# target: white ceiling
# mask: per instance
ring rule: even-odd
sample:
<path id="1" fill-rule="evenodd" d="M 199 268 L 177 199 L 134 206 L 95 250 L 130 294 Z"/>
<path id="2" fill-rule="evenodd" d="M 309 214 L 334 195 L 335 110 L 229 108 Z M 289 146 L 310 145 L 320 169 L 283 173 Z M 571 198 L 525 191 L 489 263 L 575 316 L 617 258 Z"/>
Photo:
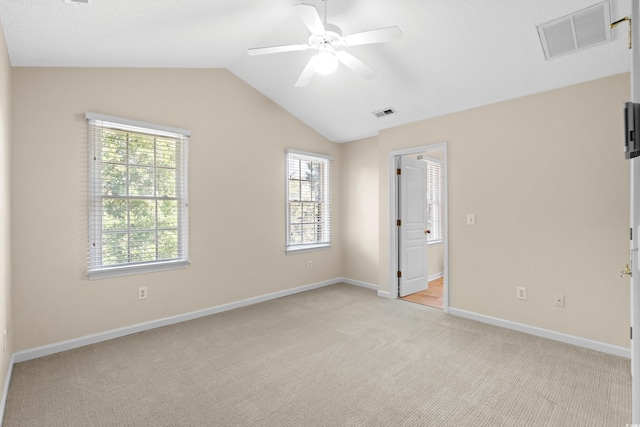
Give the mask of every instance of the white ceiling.
<path id="1" fill-rule="evenodd" d="M 328 0 L 328 22 L 338 25 L 345 34 L 396 25 L 403 31 L 403 38 L 385 43 L 344 48 L 380 72 L 376 78 L 367 80 L 340 65 L 337 72 L 328 76 L 316 75 L 307 87 L 295 88 L 294 84 L 313 52 L 303 51 L 253 57 L 246 55 L 247 48 L 307 42 L 308 31 L 292 6 L 302 2 L 316 6 L 322 17 L 325 3 L 320 0 L 90 0 L 90 4 L 67 3 L 62 0 L 0 0 L 0 14 L 12 66 L 226 68 L 331 141 L 344 142 L 374 135 L 382 129 L 625 72 L 630 70 L 630 52 L 627 47 L 627 24 L 614 29 L 613 41 L 546 61 L 535 26 L 600 2 L 590 0 Z M 616 20 L 630 14 L 630 1 L 611 0 L 611 19 Z M 371 112 L 393 106 L 398 114 L 377 119 Z"/>

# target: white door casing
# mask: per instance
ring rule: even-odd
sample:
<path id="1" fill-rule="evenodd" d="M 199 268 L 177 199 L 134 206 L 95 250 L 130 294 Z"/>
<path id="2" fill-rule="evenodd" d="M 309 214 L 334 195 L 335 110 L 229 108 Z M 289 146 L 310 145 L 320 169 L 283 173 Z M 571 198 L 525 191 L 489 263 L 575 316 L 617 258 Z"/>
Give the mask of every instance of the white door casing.
<path id="1" fill-rule="evenodd" d="M 631 316 L 632 336 L 630 345 L 631 349 L 632 389 L 632 423 L 640 425 L 640 340 L 636 338 L 640 330 L 640 261 L 638 257 L 638 240 L 640 233 L 640 156 L 630 160 L 630 201 L 631 253 L 630 259 L 632 275 L 630 279 L 631 285 Z M 638 0 L 631 0 L 631 7 L 632 13 L 630 25 L 634 24 L 631 57 L 631 102 L 640 102 L 640 6 Z"/>
<path id="2" fill-rule="evenodd" d="M 385 218 L 388 225 L 388 258 L 385 258 L 388 265 L 387 273 L 385 281 L 388 285 L 388 290 L 379 289 L 377 293 L 381 297 L 394 299 L 399 296 L 399 280 L 396 273 L 400 268 L 399 259 L 399 229 L 396 225 L 396 219 L 399 215 L 398 191 L 399 192 L 396 170 L 400 167 L 400 156 L 417 155 L 436 150 L 442 150 L 443 172 L 443 217 L 444 245 L 443 274 L 444 278 L 442 311 L 447 314 L 449 310 L 449 263 L 448 200 L 448 151 L 447 142 L 435 143 L 389 151 L 387 157 L 388 209 L 388 217 Z"/>
<path id="3" fill-rule="evenodd" d="M 428 241 L 426 231 L 427 224 L 426 199 L 426 174 L 427 166 L 425 162 L 408 157 L 401 157 L 401 173 L 398 177 L 399 181 L 399 208 L 401 225 L 399 227 L 399 248 L 400 264 L 399 296 L 404 296 L 428 289 L 427 251 Z"/>

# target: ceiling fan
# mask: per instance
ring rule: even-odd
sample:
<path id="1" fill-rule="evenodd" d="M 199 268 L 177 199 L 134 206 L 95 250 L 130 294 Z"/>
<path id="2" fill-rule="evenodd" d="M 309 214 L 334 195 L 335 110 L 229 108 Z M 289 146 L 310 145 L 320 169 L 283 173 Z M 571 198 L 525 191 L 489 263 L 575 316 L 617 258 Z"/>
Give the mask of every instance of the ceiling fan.
<path id="1" fill-rule="evenodd" d="M 326 22 L 326 2 L 325 4 L 325 19 L 323 23 L 315 7 L 307 4 L 300 4 L 293 6 L 310 31 L 310 35 L 307 43 L 279 46 L 252 48 L 247 51 L 248 55 L 253 56 L 293 51 L 301 51 L 309 49 L 316 49 L 319 53 L 311 58 L 299 77 L 295 85 L 297 87 L 302 87 L 308 84 L 316 72 L 322 74 L 329 74 L 335 71 L 339 63 L 368 79 L 377 76 L 377 71 L 354 56 L 343 50 L 337 50 L 338 48 L 359 45 L 385 42 L 402 36 L 401 30 L 395 26 L 376 29 L 343 36 L 340 28 Z"/>

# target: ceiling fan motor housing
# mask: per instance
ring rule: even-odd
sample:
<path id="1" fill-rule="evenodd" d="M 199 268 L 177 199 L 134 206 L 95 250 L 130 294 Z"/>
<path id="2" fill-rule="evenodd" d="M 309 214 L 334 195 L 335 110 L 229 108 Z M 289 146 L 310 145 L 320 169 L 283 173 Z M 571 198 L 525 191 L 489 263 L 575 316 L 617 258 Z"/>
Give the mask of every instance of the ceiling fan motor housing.
<path id="1" fill-rule="evenodd" d="M 332 24 L 325 24 L 325 34 L 311 34 L 309 38 L 309 44 L 312 48 L 321 49 L 324 45 L 324 49 L 332 48 L 334 49 L 341 45 L 342 33 L 339 27 Z"/>

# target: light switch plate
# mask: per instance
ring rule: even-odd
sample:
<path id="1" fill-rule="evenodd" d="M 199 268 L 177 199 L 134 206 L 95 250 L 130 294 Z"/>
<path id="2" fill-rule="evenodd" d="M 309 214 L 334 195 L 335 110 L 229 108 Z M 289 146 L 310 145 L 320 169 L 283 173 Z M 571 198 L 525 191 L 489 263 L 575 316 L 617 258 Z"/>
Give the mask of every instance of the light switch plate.
<path id="1" fill-rule="evenodd" d="M 475 225 L 475 214 L 467 214 L 467 225 L 471 226 Z"/>

